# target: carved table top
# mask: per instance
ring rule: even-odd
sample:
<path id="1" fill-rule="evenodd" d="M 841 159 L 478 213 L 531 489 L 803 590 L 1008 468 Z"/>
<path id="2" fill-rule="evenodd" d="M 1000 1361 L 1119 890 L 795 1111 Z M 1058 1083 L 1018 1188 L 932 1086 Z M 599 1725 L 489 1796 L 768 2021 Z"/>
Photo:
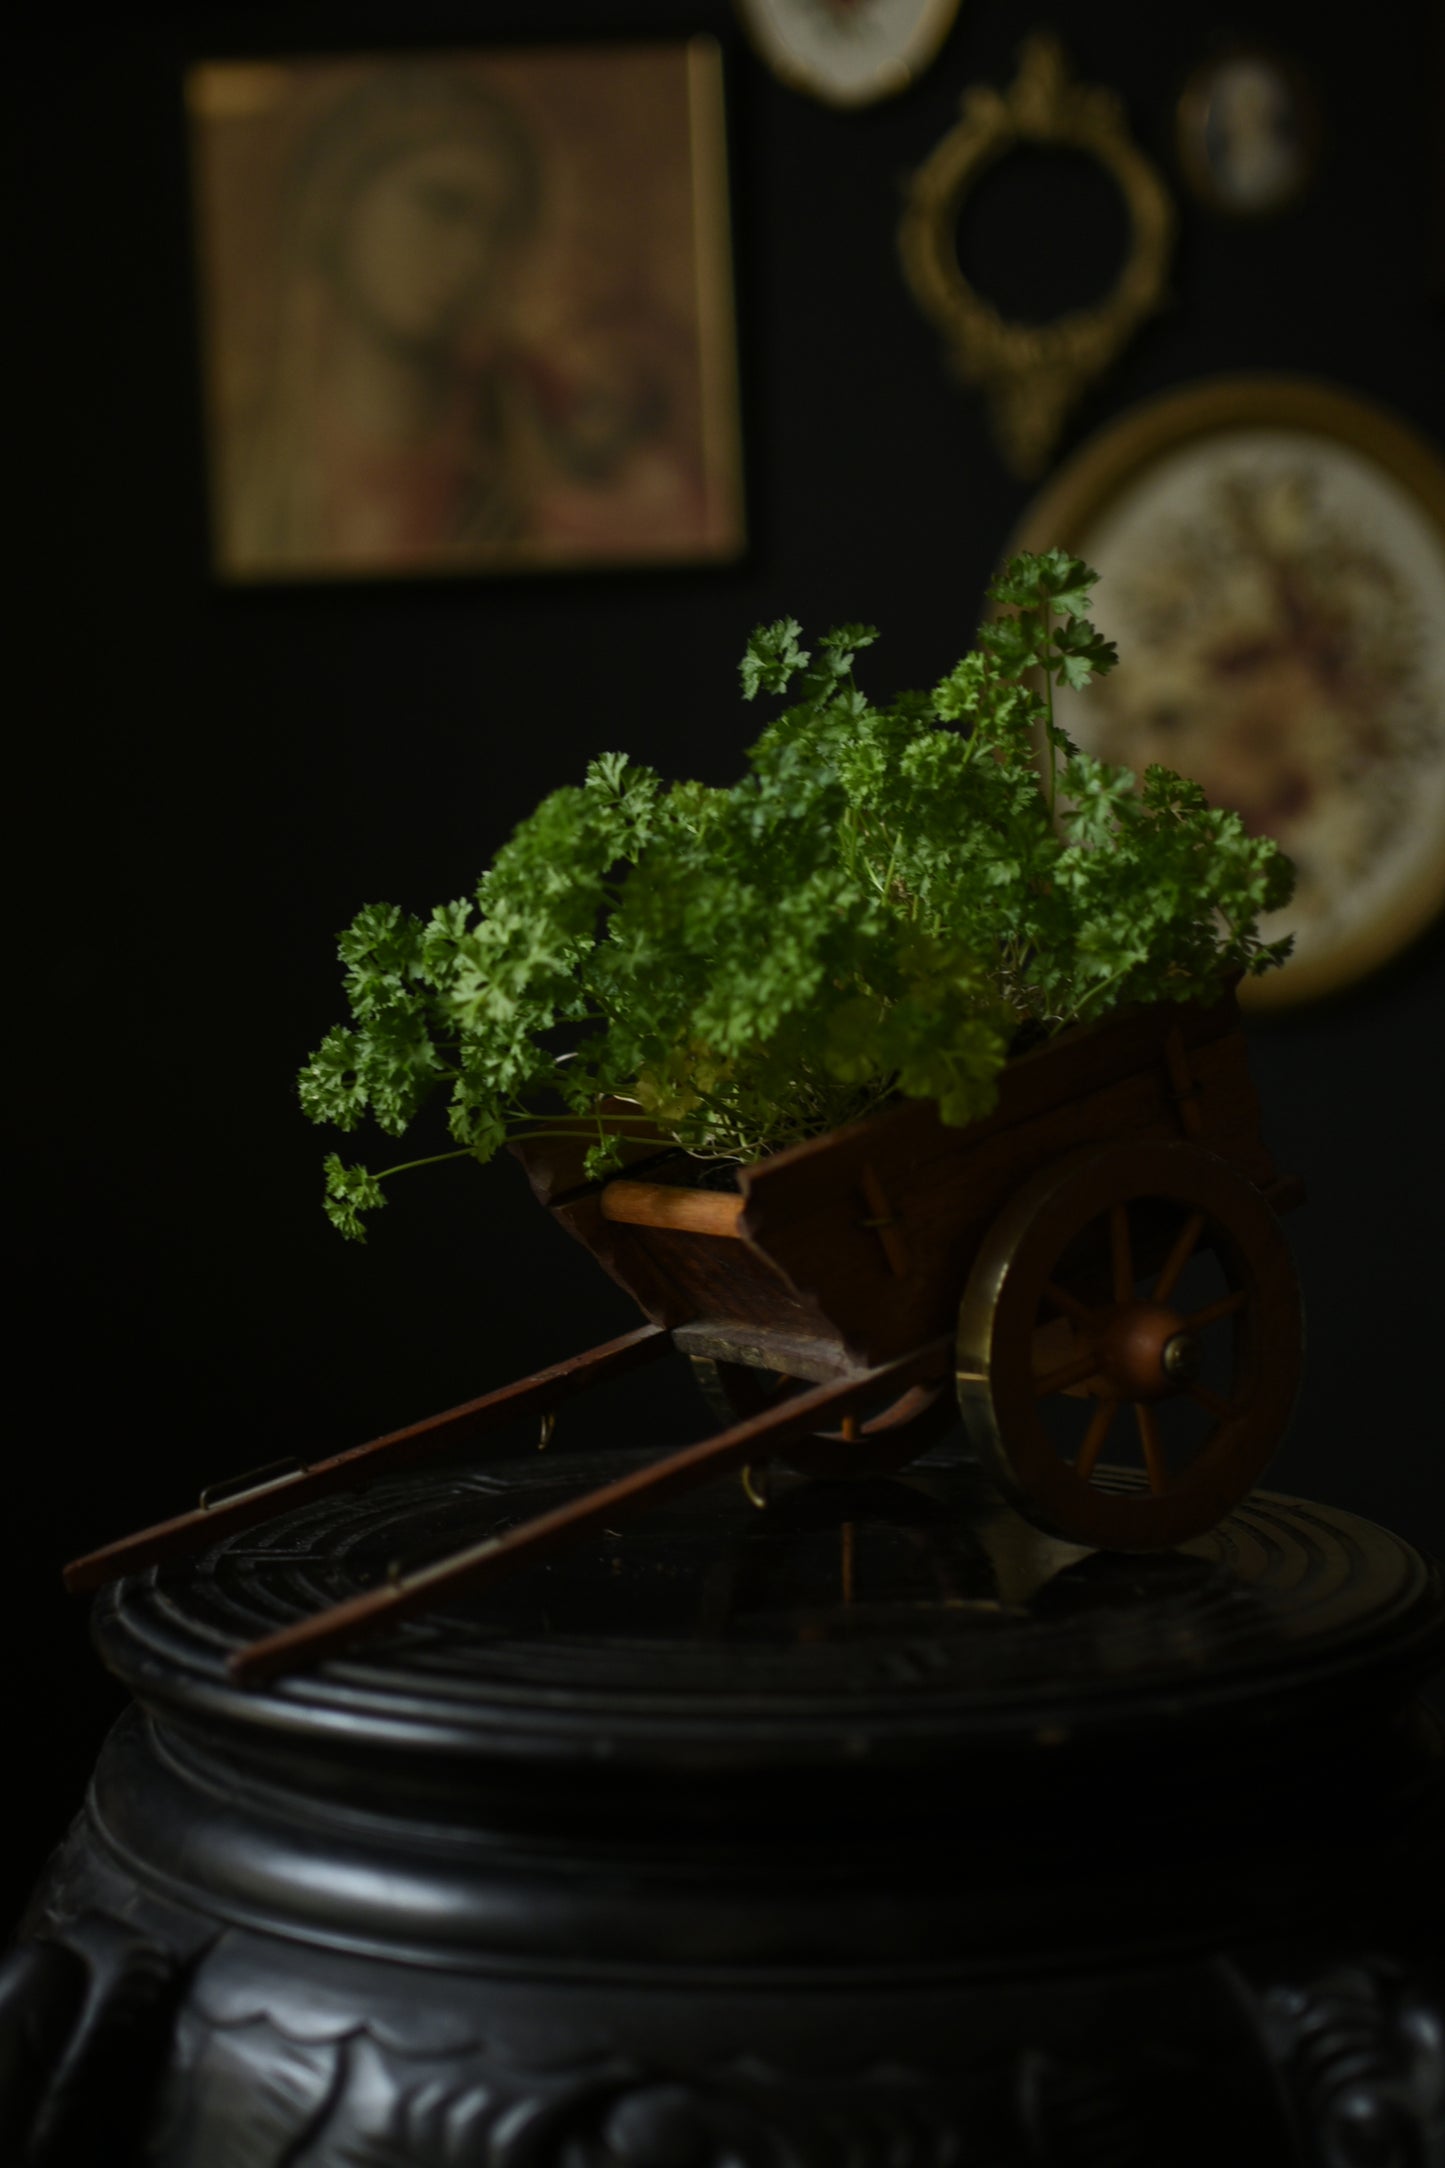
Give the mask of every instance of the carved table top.
<path id="1" fill-rule="evenodd" d="M 1017 1744 L 1088 1745 L 1157 1725 L 1240 1730 L 1384 1692 L 1402 1698 L 1445 1653 L 1445 1604 L 1438 1572 L 1399 1537 L 1345 1513 L 1260 1492 L 1209 1534 L 1167 1554 L 1093 1554 L 1040 1535 L 988 1497 L 971 1467 L 945 1449 L 893 1479 L 848 1483 L 777 1478 L 765 1512 L 730 1483 L 662 1507 L 648 1518 L 472 1600 L 458 1599 L 353 1655 L 259 1690 L 234 1687 L 223 1668 L 232 1647 L 377 1583 L 393 1562 L 409 1570 L 633 1466 L 637 1457 L 610 1450 L 451 1466 L 301 1508 L 187 1563 L 120 1582 L 99 1601 L 96 1632 L 104 1659 L 152 1709 L 258 1745 L 268 1738 L 394 1759 L 411 1745 L 463 1764 L 568 1763 L 642 1770 L 699 1760 L 755 1775 L 771 1768 L 926 1768 Z"/>

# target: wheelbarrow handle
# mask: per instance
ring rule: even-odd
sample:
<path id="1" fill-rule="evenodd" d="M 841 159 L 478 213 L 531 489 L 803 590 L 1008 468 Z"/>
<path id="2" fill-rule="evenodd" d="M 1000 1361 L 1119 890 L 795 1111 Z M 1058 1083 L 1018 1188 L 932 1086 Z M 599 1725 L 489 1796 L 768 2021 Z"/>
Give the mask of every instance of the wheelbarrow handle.
<path id="1" fill-rule="evenodd" d="M 766 1459 L 794 1437 L 816 1430 L 825 1419 L 848 1414 L 884 1387 L 895 1392 L 946 1373 L 953 1356 L 953 1341 L 947 1336 L 867 1373 L 813 1387 L 722 1432 L 505 1531 L 235 1651 L 228 1669 L 240 1682 L 255 1684 L 310 1665 L 462 1589 L 473 1593 L 575 1541 L 583 1534 L 712 1481 L 727 1471 Z"/>
<path id="2" fill-rule="evenodd" d="M 477 1398 L 309 1465 L 282 1464 L 204 1493 L 199 1507 L 142 1530 L 73 1561 L 64 1570 L 65 1585 L 73 1594 L 88 1591 L 115 1577 L 209 1545 L 221 1537 L 270 1518 L 276 1512 L 366 1480 L 454 1446 L 469 1443 L 521 1414 L 548 1413 L 573 1395 L 611 1378 L 642 1367 L 669 1351 L 672 1336 L 665 1327 L 649 1324 Z"/>

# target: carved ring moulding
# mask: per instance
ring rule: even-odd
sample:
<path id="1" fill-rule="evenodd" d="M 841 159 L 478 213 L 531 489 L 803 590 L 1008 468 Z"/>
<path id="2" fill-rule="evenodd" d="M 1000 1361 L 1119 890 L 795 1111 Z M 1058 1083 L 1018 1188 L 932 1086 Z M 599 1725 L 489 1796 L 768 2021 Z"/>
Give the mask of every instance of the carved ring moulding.
<path id="1" fill-rule="evenodd" d="M 904 273 L 920 306 L 941 330 L 958 377 L 986 392 L 1004 457 L 1018 475 L 1031 479 L 1045 470 L 1069 411 L 1088 385 L 1114 361 L 1142 322 L 1163 305 L 1175 227 L 1174 207 L 1158 171 L 1130 137 L 1117 96 L 1109 89 L 1071 81 L 1060 45 L 1041 34 L 1022 47 L 1018 74 L 1006 92 L 975 84 L 962 96 L 962 116 L 910 181 L 899 240 Z M 1037 325 L 1007 319 L 973 287 L 958 263 L 956 234 L 961 208 L 984 173 L 1011 152 L 1034 147 L 1079 151 L 1097 161 L 1118 186 L 1131 225 L 1129 253 L 1114 286 L 1095 304 Z"/>

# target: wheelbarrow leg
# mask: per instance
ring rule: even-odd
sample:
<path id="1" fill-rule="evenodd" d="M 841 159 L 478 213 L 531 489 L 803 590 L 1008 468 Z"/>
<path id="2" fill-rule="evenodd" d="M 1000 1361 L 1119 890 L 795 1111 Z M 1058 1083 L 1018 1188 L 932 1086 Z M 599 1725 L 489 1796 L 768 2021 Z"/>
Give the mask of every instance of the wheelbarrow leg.
<path id="1" fill-rule="evenodd" d="M 228 1661 L 232 1674 L 244 1683 L 257 1683 L 308 1666 L 464 1588 L 473 1593 L 570 1542 L 593 1527 L 607 1525 L 777 1451 L 792 1438 L 812 1431 L 823 1419 L 846 1414 L 886 1387 L 897 1391 L 945 1372 L 952 1358 L 952 1341 L 946 1337 L 865 1374 L 817 1386 L 652 1465 L 590 1492 L 505 1532 L 358 1596 L 237 1651 Z"/>
<path id="2" fill-rule="evenodd" d="M 670 1350 L 672 1334 L 665 1328 L 650 1324 L 485 1395 L 307 1466 L 289 1465 L 279 1474 L 264 1470 L 237 1488 L 204 1494 L 201 1506 L 113 1543 L 72 1562 L 64 1571 L 65 1586 L 73 1593 L 89 1591 L 110 1579 L 207 1545 L 226 1534 L 264 1521 L 280 1510 L 371 1479 L 425 1457 L 479 1438 L 522 1414 L 547 1414 L 578 1392 L 649 1363 Z"/>

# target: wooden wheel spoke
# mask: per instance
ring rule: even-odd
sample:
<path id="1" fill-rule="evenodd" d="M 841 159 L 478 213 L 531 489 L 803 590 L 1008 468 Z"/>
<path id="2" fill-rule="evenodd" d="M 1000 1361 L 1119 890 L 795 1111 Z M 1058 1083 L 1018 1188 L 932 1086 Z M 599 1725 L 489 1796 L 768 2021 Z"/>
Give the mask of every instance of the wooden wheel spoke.
<path id="1" fill-rule="evenodd" d="M 1194 1383 L 1187 1388 L 1189 1397 L 1219 1420 L 1232 1420 L 1239 1411 L 1227 1401 L 1202 1384 Z"/>
<path id="2" fill-rule="evenodd" d="M 1097 1313 L 1080 1299 L 1051 1279 L 1044 1285 L 1043 1294 L 1062 1315 L 1079 1325 L 1090 1326 Z"/>
<path id="3" fill-rule="evenodd" d="M 1151 1492 L 1158 1496 L 1168 1489 L 1168 1474 L 1156 1415 L 1152 1407 L 1145 1402 L 1135 1402 L 1134 1411 Z"/>
<path id="4" fill-rule="evenodd" d="M 1205 1224 L 1205 1214 L 1197 1211 L 1189 1216 L 1170 1251 L 1154 1288 L 1151 1300 L 1157 1304 L 1166 1303 L 1197 1246 Z"/>
<path id="5" fill-rule="evenodd" d="M 1134 1268 L 1127 1206 L 1123 1201 L 1114 1203 L 1110 1211 L 1110 1232 L 1113 1278 L 1113 1294 L 1115 1303 L 1121 1305 L 1132 1301 L 1134 1293 Z"/>
<path id="6" fill-rule="evenodd" d="M 1099 1360 L 1097 1352 L 1092 1346 L 1050 1370 L 1035 1375 L 1034 1386 L 1036 1397 L 1041 1399 L 1065 1391 L 1091 1377 L 1098 1370 Z"/>
<path id="7" fill-rule="evenodd" d="M 1246 1290 L 1236 1290 L 1186 1317 L 1182 1321 L 1185 1329 L 1198 1331 L 1226 1317 L 1237 1313 L 1247 1305 L 1248 1297 Z"/>
<path id="8" fill-rule="evenodd" d="M 1101 1400 L 1092 1416 L 1074 1464 L 1074 1472 L 1082 1482 L 1089 1481 L 1120 1405 L 1117 1398 Z"/>

